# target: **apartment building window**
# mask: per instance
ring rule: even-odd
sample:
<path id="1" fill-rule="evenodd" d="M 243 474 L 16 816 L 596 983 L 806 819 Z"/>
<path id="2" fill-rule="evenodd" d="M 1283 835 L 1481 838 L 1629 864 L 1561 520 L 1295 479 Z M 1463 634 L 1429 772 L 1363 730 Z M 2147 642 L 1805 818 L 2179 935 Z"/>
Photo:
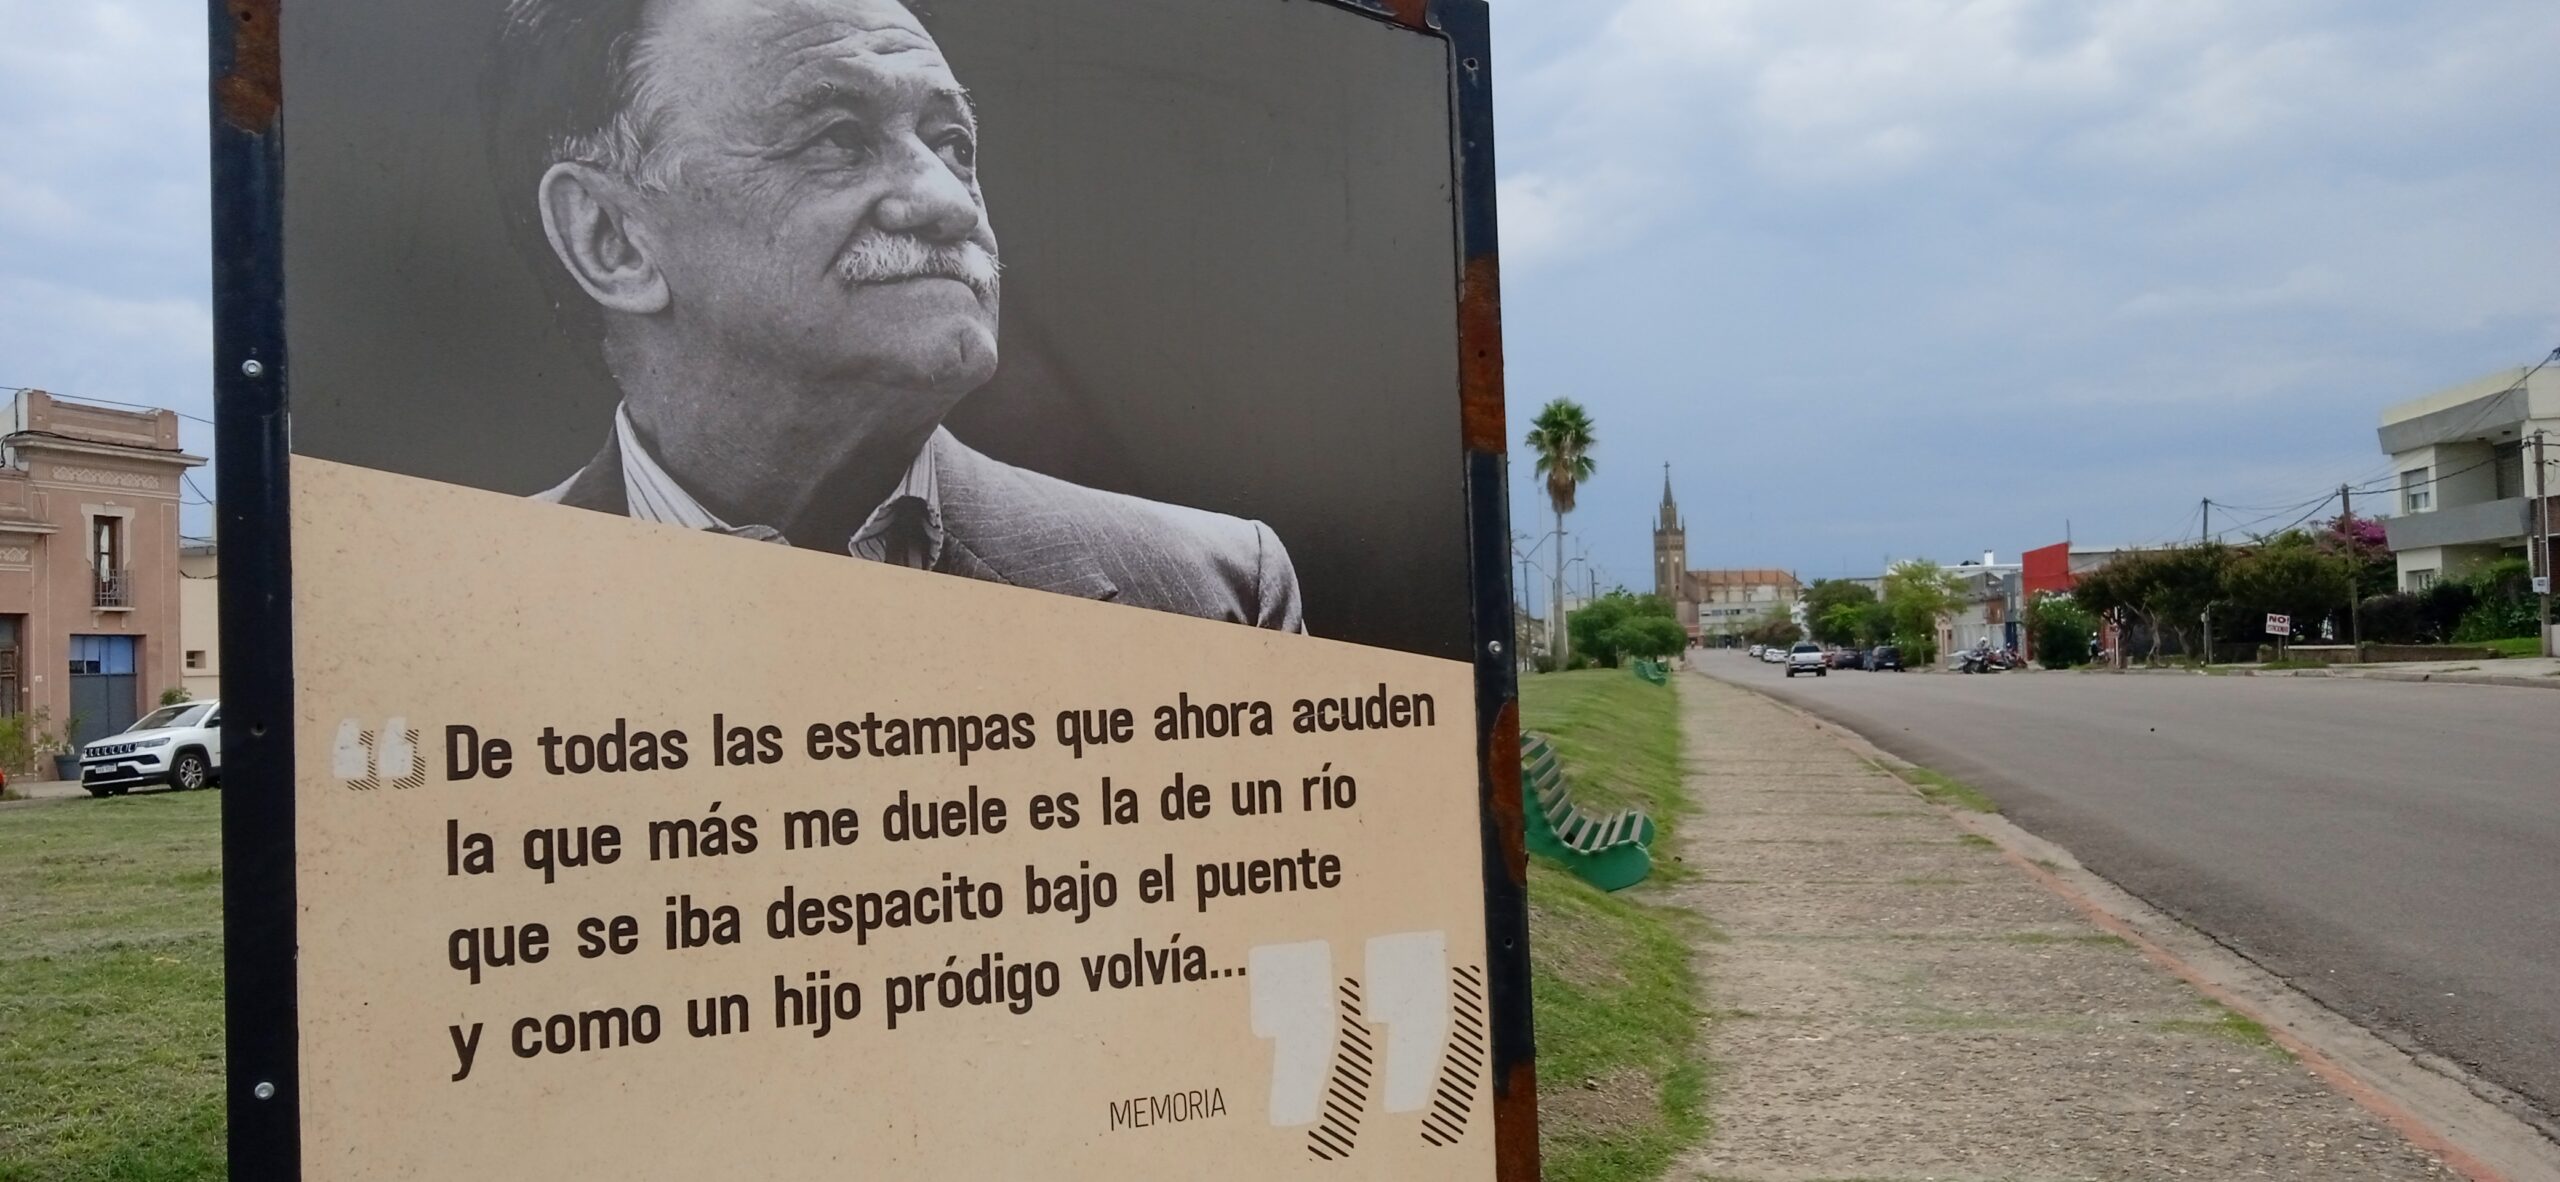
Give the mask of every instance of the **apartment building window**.
<path id="1" fill-rule="evenodd" d="M 2526 497 L 2523 445 L 2520 441 L 2495 445 L 2493 449 L 2493 468 L 2495 479 L 2494 497 L 2501 500 Z"/>
<path id="2" fill-rule="evenodd" d="M 205 668 L 206 650 L 184 650 L 184 664 L 187 669 L 198 670 Z"/>
<path id="3" fill-rule="evenodd" d="M 2403 513 L 2417 513 L 2429 511 L 2432 507 L 2432 489 L 2429 480 L 2430 468 L 2419 468 L 2402 472 Z"/>
<path id="4" fill-rule="evenodd" d="M 2404 576 L 2404 590 L 2411 593 L 2418 593 L 2426 591 L 2436 585 L 2440 573 L 2435 569 L 2415 569 L 2407 572 Z"/>

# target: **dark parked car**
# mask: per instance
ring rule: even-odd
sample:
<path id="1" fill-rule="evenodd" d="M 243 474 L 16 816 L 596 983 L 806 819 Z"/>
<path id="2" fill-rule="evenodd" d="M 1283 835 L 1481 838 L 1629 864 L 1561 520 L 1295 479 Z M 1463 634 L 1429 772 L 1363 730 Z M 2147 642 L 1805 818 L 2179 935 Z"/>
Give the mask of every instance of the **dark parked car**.
<path id="1" fill-rule="evenodd" d="M 1901 654 L 1897 645 L 1884 645 L 1871 650 L 1867 657 L 1866 668 L 1873 671 L 1903 671 L 1904 667 Z"/>

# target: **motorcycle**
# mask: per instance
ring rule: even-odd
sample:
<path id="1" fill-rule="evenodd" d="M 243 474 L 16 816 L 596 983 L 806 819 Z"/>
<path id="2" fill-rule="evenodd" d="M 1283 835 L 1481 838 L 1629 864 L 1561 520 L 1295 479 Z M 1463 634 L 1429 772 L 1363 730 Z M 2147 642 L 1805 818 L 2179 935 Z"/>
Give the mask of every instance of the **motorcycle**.
<path id="1" fill-rule="evenodd" d="M 1958 671 L 1965 674 L 1992 673 L 2015 667 L 2014 653 L 2007 650 L 1993 650 L 1986 643 L 1961 653 L 1958 662 Z"/>

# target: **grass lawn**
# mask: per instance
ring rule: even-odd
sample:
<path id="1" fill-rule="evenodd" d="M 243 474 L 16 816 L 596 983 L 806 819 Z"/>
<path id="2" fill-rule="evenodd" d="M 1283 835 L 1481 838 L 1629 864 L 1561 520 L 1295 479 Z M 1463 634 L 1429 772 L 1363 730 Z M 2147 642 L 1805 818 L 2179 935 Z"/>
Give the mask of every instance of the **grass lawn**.
<path id="1" fill-rule="evenodd" d="M 2515 658 L 2537 657 L 2541 655 L 2540 639 L 2533 637 L 2500 639 L 2481 642 L 2481 646 L 2493 649 L 2500 657 Z"/>
<path id="2" fill-rule="evenodd" d="M 46 803 L 0 811 L 0 1040 L 0 1182 L 187 1182 L 224 1177 L 223 1033 L 218 793 L 202 792 Z"/>
<path id="3" fill-rule="evenodd" d="M 1552 1182 L 1639 1182 L 1660 1177 L 1681 1150 L 1704 1135 L 1705 1069 L 1693 1053 L 1701 1017 L 1689 945 L 1702 922 L 1690 913 L 1645 902 L 1643 887 L 1613 895 L 1596 890 L 1554 866 L 1531 860 L 1531 940 L 1544 1177 Z M 1622 670 L 1529 676 L 1522 683 L 1523 727 L 1547 735 L 1559 750 L 1577 800 L 1595 808 L 1637 807 L 1658 823 L 1656 880 L 1674 879 L 1685 871 L 1667 856 L 1688 806 L 1680 790 L 1680 737 L 1675 692 L 1643 682 Z"/>

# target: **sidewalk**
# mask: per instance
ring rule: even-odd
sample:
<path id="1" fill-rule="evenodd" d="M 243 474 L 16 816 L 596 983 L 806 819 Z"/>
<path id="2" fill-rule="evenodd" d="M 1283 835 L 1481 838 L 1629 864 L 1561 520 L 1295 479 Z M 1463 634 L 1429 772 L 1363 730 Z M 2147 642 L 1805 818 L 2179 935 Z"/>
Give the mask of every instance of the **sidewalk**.
<path id="1" fill-rule="evenodd" d="M 2209 1001 L 2118 935 L 2108 934 L 2019 863 L 1853 751 L 1833 730 L 1757 695 L 1693 673 L 1678 678 L 1689 762 L 1688 786 L 1701 810 L 1680 853 L 1699 874 L 1665 896 L 1710 918 L 1721 933 L 1698 954 L 1712 1016 L 1705 1040 L 1711 1071 L 1712 1134 L 1669 1177 L 1724 1182 L 1810 1182 L 1817 1179 L 2188 1179 L 2352 1182 L 2458 1177 L 2280 1049 L 2260 1027 Z"/>

